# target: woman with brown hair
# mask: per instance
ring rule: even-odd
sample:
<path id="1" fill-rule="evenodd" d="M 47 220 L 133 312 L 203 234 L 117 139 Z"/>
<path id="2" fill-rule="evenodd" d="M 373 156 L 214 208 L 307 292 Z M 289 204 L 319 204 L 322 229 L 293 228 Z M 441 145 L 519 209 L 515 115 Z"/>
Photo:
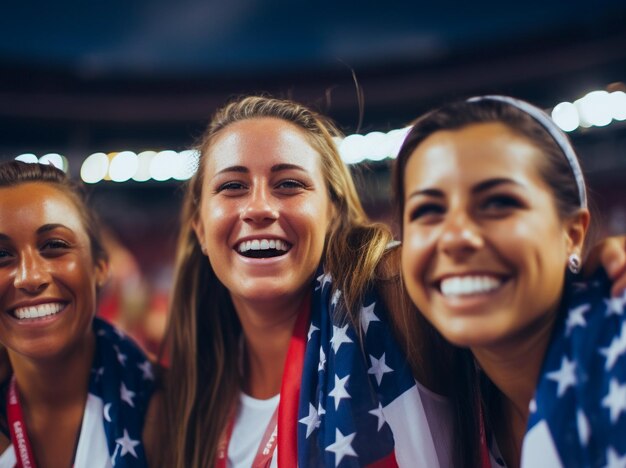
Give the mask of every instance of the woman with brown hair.
<path id="1" fill-rule="evenodd" d="M 148 437 L 151 427 L 143 427 L 154 385 L 152 364 L 134 343 L 106 322 L 95 318 L 97 294 L 107 277 L 108 261 L 94 213 L 87 207 L 80 188 L 61 171 L 51 166 L 12 161 L 0 164 L 0 344 L 2 385 L 0 391 L 0 467 L 147 467 L 143 436 Z"/>
<path id="2" fill-rule="evenodd" d="M 480 446 L 480 434 L 488 441 L 489 453 L 483 452 L 482 465 L 518 467 L 598 466 L 623 466 L 626 462 L 626 364 L 624 357 L 626 333 L 625 294 L 616 287 L 611 298 L 611 282 L 602 270 L 586 281 L 578 278 L 590 218 L 585 182 L 575 153 L 567 138 L 543 111 L 525 102 L 505 96 L 484 96 L 444 106 L 418 119 L 401 148 L 397 162 L 395 182 L 397 200 L 400 205 L 403 238 L 402 267 L 406 287 L 414 303 L 437 330 L 460 350 L 459 370 L 464 376 L 452 397 L 467 402 L 465 443 Z"/>

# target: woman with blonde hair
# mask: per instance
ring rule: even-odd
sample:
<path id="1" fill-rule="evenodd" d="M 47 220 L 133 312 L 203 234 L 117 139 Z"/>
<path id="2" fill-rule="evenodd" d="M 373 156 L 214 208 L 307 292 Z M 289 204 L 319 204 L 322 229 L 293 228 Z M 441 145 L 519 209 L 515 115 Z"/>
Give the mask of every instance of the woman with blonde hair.
<path id="1" fill-rule="evenodd" d="M 198 171 L 189 184 L 185 200 L 167 342 L 171 366 L 165 401 L 169 445 L 166 466 L 366 466 L 451 466 L 453 457 L 448 403 L 413 380 L 415 375 L 432 388 L 438 385 L 426 363 L 434 363 L 437 345 L 413 323 L 415 315 L 405 314 L 397 271 L 397 248 L 390 248 L 391 234 L 385 226 L 369 223 L 357 196 L 350 173 L 340 158 L 332 138 L 340 133 L 321 115 L 291 101 L 249 96 L 231 103 L 216 113 L 202 141 Z M 406 359 L 407 351 L 414 357 L 410 364 Z"/>

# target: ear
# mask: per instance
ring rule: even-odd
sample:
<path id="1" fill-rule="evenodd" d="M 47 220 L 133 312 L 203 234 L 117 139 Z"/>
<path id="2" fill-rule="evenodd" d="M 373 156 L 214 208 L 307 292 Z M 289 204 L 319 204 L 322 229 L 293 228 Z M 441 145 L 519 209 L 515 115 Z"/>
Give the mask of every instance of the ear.
<path id="1" fill-rule="evenodd" d="M 580 209 L 579 211 L 565 222 L 565 228 L 567 252 L 568 255 L 576 253 L 582 256 L 582 251 L 584 242 L 590 221 L 590 212 L 586 209 Z"/>
<path id="2" fill-rule="evenodd" d="M 202 239 L 204 239 L 204 227 L 202 223 L 196 218 L 194 218 L 191 223 L 191 226 L 194 232 L 199 243 L 202 245 Z"/>
<path id="3" fill-rule="evenodd" d="M 102 288 L 109 280 L 110 268 L 110 262 L 106 259 L 101 259 L 96 261 L 95 268 L 95 276 L 96 284 L 98 289 Z"/>

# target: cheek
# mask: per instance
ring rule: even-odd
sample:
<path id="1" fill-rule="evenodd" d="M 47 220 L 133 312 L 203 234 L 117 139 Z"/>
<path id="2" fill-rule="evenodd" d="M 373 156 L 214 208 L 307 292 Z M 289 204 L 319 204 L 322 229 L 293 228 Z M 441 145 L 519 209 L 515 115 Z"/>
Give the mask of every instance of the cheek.
<path id="1" fill-rule="evenodd" d="M 403 235 L 402 258 L 402 271 L 406 287 L 410 295 L 414 302 L 421 301 L 423 297 L 425 285 L 422 283 L 428 266 L 428 259 L 431 254 L 432 242 L 430 242 L 428 235 L 420 230 L 414 229 L 410 227 L 404 229 Z"/>

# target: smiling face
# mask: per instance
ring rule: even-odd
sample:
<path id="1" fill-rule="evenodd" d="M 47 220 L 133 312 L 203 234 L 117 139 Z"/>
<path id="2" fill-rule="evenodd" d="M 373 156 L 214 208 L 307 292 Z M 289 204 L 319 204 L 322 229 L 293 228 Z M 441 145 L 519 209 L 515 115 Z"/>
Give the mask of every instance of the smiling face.
<path id="1" fill-rule="evenodd" d="M 37 182 L 28 182 L 9 187 L 0 188 L 0 341 L 10 352 L 34 359 L 55 359 L 63 356 L 89 337 L 92 321 L 96 308 L 96 283 L 106 277 L 106 265 L 104 261 L 94 264 L 90 243 L 77 208 L 73 201 L 64 193 L 50 184 Z"/>
<path id="2" fill-rule="evenodd" d="M 303 295 L 321 259 L 332 210 L 321 166 L 321 157 L 309 143 L 303 131 L 289 122 L 273 118 L 257 118 L 235 122 L 219 132 L 210 146 L 203 169 L 203 181 L 198 218 L 194 226 L 200 243 L 204 246 L 215 274 L 230 292 L 234 302 L 242 300 L 257 304 L 295 299 Z"/>
<path id="3" fill-rule="evenodd" d="M 468 125 L 460 130 L 435 132 L 415 149 L 405 166 L 402 268 L 409 294 L 420 310 L 446 338 L 457 345 L 475 347 L 495 345 L 515 337 L 523 337 L 545 323 L 552 323 L 562 292 L 566 261 L 572 251 L 580 252 L 585 228 L 577 221 L 563 221 L 559 218 L 551 190 L 542 179 L 538 169 L 543 154 L 530 142 L 499 122 Z"/>

